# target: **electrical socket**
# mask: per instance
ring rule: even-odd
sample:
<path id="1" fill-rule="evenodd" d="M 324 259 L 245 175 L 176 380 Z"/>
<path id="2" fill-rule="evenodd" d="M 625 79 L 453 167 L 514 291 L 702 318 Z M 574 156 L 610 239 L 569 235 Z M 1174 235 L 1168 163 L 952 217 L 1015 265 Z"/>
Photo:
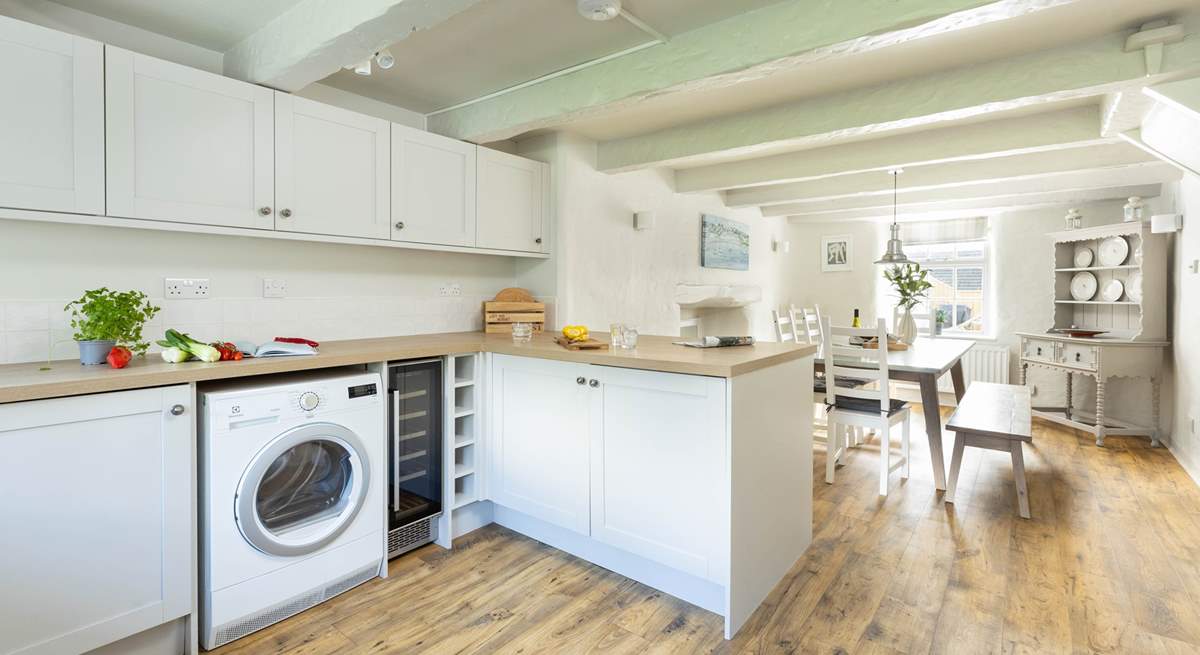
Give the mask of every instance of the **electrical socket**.
<path id="1" fill-rule="evenodd" d="M 164 298 L 170 299 L 203 298 L 209 298 L 209 278 L 164 278 Z"/>
<path id="2" fill-rule="evenodd" d="M 444 297 L 462 297 L 462 289 L 460 283 L 447 283 L 442 286 L 439 291 L 439 296 Z"/>
<path id="3" fill-rule="evenodd" d="M 286 280 L 279 278 L 264 278 L 262 294 L 263 298 L 283 298 L 287 296 L 287 289 Z"/>

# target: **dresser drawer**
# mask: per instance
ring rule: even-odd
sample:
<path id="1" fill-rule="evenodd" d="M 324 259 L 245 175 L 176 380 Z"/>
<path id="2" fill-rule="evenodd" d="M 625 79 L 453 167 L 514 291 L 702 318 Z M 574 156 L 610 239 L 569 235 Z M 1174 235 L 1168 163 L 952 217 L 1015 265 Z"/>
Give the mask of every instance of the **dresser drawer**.
<path id="1" fill-rule="evenodd" d="M 1061 351 L 1061 355 L 1058 361 L 1066 365 L 1091 370 L 1096 370 L 1099 358 L 1098 348 L 1094 346 L 1070 343 L 1063 343 Z"/>
<path id="2" fill-rule="evenodd" d="M 1051 362 L 1058 361 L 1055 356 L 1057 343 L 1051 340 L 1023 338 L 1022 355 L 1025 359 L 1037 360 Z"/>

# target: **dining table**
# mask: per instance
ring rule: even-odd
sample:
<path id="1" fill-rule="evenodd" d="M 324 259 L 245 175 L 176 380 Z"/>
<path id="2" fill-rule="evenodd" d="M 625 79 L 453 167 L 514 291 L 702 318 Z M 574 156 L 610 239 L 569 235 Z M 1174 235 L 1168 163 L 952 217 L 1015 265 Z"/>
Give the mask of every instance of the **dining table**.
<path id="1" fill-rule="evenodd" d="M 961 360 L 974 345 L 974 340 L 950 338 L 918 337 L 906 350 L 889 350 L 887 358 L 890 381 L 916 382 L 919 386 L 935 486 L 939 490 L 946 490 L 946 474 L 943 451 L 941 420 L 937 385 L 940 377 L 949 372 L 951 378 L 956 401 L 961 401 L 966 390 Z M 814 364 L 815 371 L 824 372 L 824 352 L 818 351 Z M 838 359 L 838 366 L 854 367 L 854 361 Z"/>

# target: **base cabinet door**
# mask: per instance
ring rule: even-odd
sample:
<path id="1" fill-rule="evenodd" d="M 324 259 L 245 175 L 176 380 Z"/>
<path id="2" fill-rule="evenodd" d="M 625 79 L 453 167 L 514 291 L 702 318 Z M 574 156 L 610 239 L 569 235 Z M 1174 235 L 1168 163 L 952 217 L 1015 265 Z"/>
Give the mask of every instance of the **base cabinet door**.
<path id="1" fill-rule="evenodd" d="M 549 168 L 546 164 L 480 146 L 478 150 L 478 185 L 477 246 L 481 248 L 531 252 L 549 252 L 546 231 L 546 218 L 549 207 Z"/>
<path id="2" fill-rule="evenodd" d="M 467 247 L 476 245 L 476 145 L 396 124 L 392 124 L 392 202 L 392 240 Z"/>
<path id="3" fill-rule="evenodd" d="M 6 91 L 0 104 L 0 207 L 92 214 L 104 214 L 104 129 L 103 46 L 97 42 L 0 16 L 0 87 Z"/>
<path id="4" fill-rule="evenodd" d="M 588 406 L 587 365 L 497 354 L 492 356 L 491 375 L 491 471 L 488 483 L 491 497 L 494 502 L 558 526 L 586 535 L 589 531 L 588 440 Z"/>
<path id="5" fill-rule="evenodd" d="M 728 494 L 726 436 L 726 380 L 719 378 L 593 366 L 590 375 L 601 383 L 590 397 L 591 538 L 692 575 L 724 583 L 721 542 L 727 533 L 726 498 Z"/>
<path id="6" fill-rule="evenodd" d="M 0 405 L 0 450 L 7 465 L 0 481 L 0 589 L 0 652 L 28 655 L 85 652 L 188 614 L 193 606 L 192 566 L 195 535 L 192 528 L 193 438 L 194 410 L 189 386 L 168 387 Z"/>
<path id="7" fill-rule="evenodd" d="M 275 229 L 283 231 L 367 238 L 386 238 L 390 235 L 389 125 L 387 121 L 284 93 L 275 92 L 275 132 L 276 200 Z"/>
<path id="8" fill-rule="evenodd" d="M 106 162 L 108 216 L 247 228 L 274 229 L 274 167 L 273 90 L 109 46 L 105 48 Z"/>

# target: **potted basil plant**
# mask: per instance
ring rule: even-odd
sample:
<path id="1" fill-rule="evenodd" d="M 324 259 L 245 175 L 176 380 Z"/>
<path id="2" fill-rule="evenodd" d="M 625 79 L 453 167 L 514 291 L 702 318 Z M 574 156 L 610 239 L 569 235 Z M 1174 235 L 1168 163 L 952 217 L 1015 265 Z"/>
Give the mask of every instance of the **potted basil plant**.
<path id="1" fill-rule="evenodd" d="M 935 318 L 934 333 L 936 336 L 940 336 L 944 328 L 948 323 L 949 319 L 947 311 L 944 309 L 938 309 L 935 313 Z"/>
<path id="2" fill-rule="evenodd" d="M 63 309 L 71 312 L 71 326 L 75 331 L 73 337 L 79 345 L 81 365 L 103 364 L 112 348 L 119 344 L 127 347 L 136 354 L 144 355 L 149 346 L 142 336 L 142 329 L 145 323 L 156 315 L 160 309 L 149 302 L 147 295 L 139 291 L 116 292 L 104 287 L 87 291 L 78 299 L 67 304 Z"/>

